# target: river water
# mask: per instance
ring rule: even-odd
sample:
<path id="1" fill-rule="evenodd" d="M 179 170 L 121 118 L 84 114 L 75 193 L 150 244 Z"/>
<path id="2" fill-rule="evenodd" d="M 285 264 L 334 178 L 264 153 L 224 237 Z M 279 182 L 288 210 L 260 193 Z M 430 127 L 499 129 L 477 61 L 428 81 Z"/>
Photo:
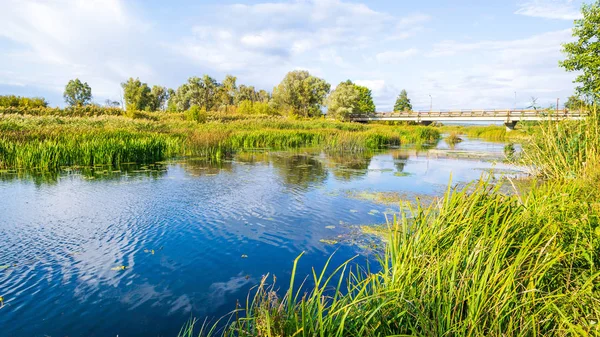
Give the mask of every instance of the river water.
<path id="1" fill-rule="evenodd" d="M 329 256 L 336 251 L 331 264 L 337 264 L 357 254 L 363 260 L 373 254 L 360 244 L 361 238 L 344 239 L 359 225 L 382 224 L 390 213 L 398 210 L 398 205 L 378 203 L 374 196 L 379 192 L 395 193 L 404 198 L 441 195 L 452 177 L 452 184 L 473 181 L 492 169 L 503 174 L 514 174 L 516 167 L 480 158 L 481 151 L 501 159 L 504 144 L 468 140 L 456 146 L 455 151 L 478 151 L 469 159 L 453 158 L 457 154 L 442 141 L 431 152 L 401 149 L 363 155 L 330 155 L 314 150 L 284 152 L 254 151 L 241 153 L 218 164 L 191 159 L 148 166 L 124 165 L 119 172 L 101 167 L 41 175 L 9 172 L 0 174 L 0 292 L 5 304 L 0 309 L 0 336 L 174 336 L 190 317 L 217 318 L 234 309 L 237 300 L 243 303 L 249 291 L 267 273 L 276 275 L 281 288 L 286 289 L 293 260 L 304 251 L 298 271 L 299 278 L 309 274 L 312 267 L 321 268 Z"/>

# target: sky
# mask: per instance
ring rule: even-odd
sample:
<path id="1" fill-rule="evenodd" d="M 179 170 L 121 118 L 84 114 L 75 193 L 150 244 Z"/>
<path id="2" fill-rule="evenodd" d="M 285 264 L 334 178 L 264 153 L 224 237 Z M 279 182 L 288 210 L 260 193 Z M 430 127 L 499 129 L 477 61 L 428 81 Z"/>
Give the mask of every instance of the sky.
<path id="1" fill-rule="evenodd" d="M 210 75 L 220 81 L 228 74 L 236 75 L 239 83 L 271 91 L 290 70 L 302 69 L 331 83 L 333 87 L 347 79 L 371 88 L 378 111 L 390 111 L 400 90 L 406 89 L 416 110 L 462 109 L 527 107 L 535 96 L 541 106 L 555 104 L 558 97 L 563 102 L 573 93 L 575 73 L 568 73 L 557 65 L 562 58 L 561 44 L 572 40 L 573 20 L 577 19 L 582 2 L 578 0 L 483 0 L 361 1 L 329 0 L 254 1 L 232 0 L 211 1 L 193 0 L 0 0 L 0 94 L 45 97 L 52 106 L 64 106 L 62 93 L 69 79 L 78 78 L 90 84 L 95 102 L 102 103 L 107 99 L 121 100 L 121 82 L 135 76 L 148 84 L 176 88 L 192 76 Z"/>

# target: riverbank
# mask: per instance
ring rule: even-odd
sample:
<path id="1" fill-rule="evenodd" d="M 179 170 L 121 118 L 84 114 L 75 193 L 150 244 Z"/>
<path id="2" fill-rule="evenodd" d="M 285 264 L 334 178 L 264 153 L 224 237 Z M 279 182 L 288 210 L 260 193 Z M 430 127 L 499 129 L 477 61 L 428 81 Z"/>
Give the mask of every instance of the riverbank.
<path id="1" fill-rule="evenodd" d="M 543 124 L 524 149 L 523 161 L 536 167 L 538 178 L 526 193 L 501 193 L 501 186 L 480 181 L 460 190 L 449 189 L 445 195 L 427 207 L 408 208 L 390 222 L 386 248 L 380 259 L 380 272 L 371 273 L 351 268 L 352 260 L 338 266 L 326 266 L 311 277 L 315 287 L 294 289 L 294 278 L 304 277 L 295 273 L 300 258 L 294 262 L 290 288 L 280 298 L 274 278 L 264 277 L 248 303 L 231 314 L 232 321 L 222 333 L 203 329 L 203 335 L 250 336 L 380 336 L 401 335 L 422 336 L 445 335 L 468 336 L 543 336 L 598 335 L 600 331 L 600 170 L 600 120 L 594 112 L 586 121 Z M 192 336 L 194 330 L 192 325 L 184 327 L 181 335 Z"/>
<path id="2" fill-rule="evenodd" d="M 434 127 L 366 125 L 321 119 L 294 119 L 278 116 L 209 114 L 205 123 L 189 122 L 182 113 L 143 113 L 136 118 L 108 114 L 83 116 L 46 115 L 47 109 L 39 109 L 45 113 L 36 112 L 32 115 L 16 113 L 0 115 L 0 168 L 21 168 L 47 170 L 68 166 L 116 165 L 127 162 L 150 163 L 180 156 L 200 156 L 216 160 L 243 148 L 261 148 L 284 149 L 307 147 L 320 147 L 329 151 L 358 152 L 410 144 L 423 144 L 438 141 L 441 135 Z"/>

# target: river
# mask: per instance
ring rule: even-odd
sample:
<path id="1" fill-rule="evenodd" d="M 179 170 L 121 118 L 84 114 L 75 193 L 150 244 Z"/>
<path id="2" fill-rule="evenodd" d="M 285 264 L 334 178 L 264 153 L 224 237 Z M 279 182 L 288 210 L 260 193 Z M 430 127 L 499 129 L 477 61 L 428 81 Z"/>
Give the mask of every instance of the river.
<path id="1" fill-rule="evenodd" d="M 124 164 L 119 171 L 103 167 L 69 170 L 54 174 L 32 174 L 20 172 L 0 173 L 0 295 L 5 300 L 0 312 L 0 336 L 176 336 L 180 328 L 191 316 L 216 319 L 234 309 L 237 300 L 243 303 L 249 291 L 265 274 L 276 275 L 282 290 L 287 286 L 293 260 L 304 251 L 298 271 L 300 278 L 310 273 L 312 267 L 321 268 L 332 253 L 334 266 L 359 253 L 358 260 L 373 257 L 362 239 L 352 235 L 358 225 L 384 224 L 387 216 L 399 209 L 399 205 L 381 203 L 376 197 L 382 192 L 404 198 L 442 195 L 452 175 L 452 184 L 469 182 L 492 170 L 507 174 L 518 174 L 519 168 L 480 157 L 502 158 L 504 145 L 468 139 L 450 152 L 443 140 L 431 150 L 396 149 L 373 154 L 349 155 L 330 155 L 316 150 L 276 151 L 257 150 L 242 153 L 215 165 L 195 158 L 146 166 Z M 463 151 L 477 151 L 468 160 Z"/>

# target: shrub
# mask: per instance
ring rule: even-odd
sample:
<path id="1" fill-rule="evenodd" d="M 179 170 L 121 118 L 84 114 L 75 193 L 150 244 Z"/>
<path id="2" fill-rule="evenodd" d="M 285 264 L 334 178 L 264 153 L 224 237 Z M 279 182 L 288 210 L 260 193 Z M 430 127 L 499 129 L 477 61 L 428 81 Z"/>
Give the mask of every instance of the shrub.
<path id="1" fill-rule="evenodd" d="M 207 112 L 205 108 L 201 108 L 196 105 L 192 105 L 185 113 L 186 120 L 190 121 L 194 121 L 200 123 L 205 123 L 207 118 Z"/>

